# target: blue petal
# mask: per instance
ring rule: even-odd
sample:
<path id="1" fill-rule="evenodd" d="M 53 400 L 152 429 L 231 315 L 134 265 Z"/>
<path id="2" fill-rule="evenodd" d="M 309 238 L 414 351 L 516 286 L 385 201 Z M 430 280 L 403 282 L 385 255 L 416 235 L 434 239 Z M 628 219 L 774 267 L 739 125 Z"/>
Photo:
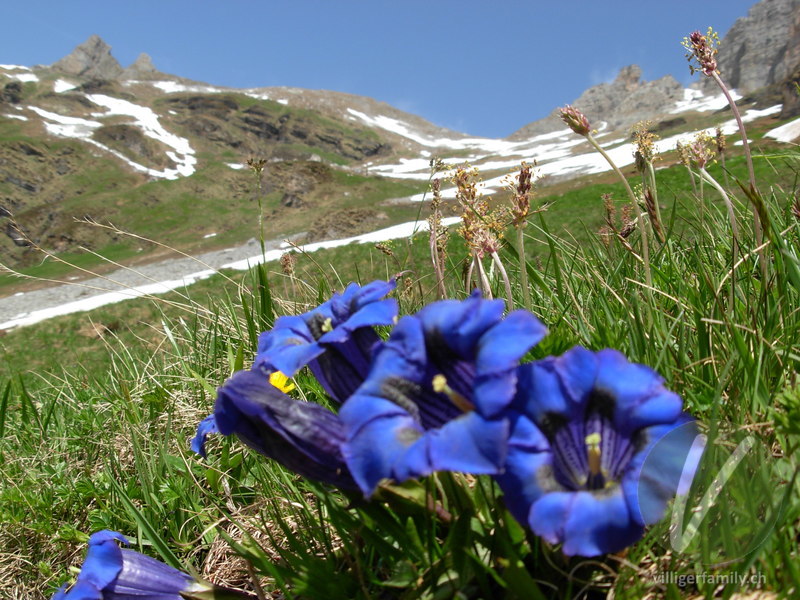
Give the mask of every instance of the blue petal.
<path id="1" fill-rule="evenodd" d="M 518 415 L 511 415 L 511 433 L 509 437 L 507 455 L 502 472 L 494 477 L 504 493 L 504 501 L 511 514 L 521 523 L 527 523 L 531 505 L 545 493 L 561 487 L 552 475 L 552 456 L 548 441 L 542 433 L 528 418 Z"/>
<path id="2" fill-rule="evenodd" d="M 342 452 L 353 477 L 366 497 L 372 494 L 381 480 L 396 477 L 397 465 L 405 456 L 409 463 L 403 470 L 407 476 L 427 475 L 423 458 L 421 462 L 418 454 L 407 454 L 408 448 L 416 443 L 423 433 L 423 429 L 409 413 L 393 403 L 383 398 L 357 393 L 344 404 L 339 414 L 348 434 L 347 440 L 342 446 Z"/>
<path id="3" fill-rule="evenodd" d="M 517 370 L 518 379 L 516 396 L 513 402 L 513 406 L 533 420 L 536 424 L 541 425 L 554 414 L 569 420 L 579 420 L 584 418 L 585 412 L 586 394 L 582 397 L 576 397 L 571 393 L 567 393 L 570 388 L 563 383 L 561 364 L 570 358 L 566 355 L 558 358 L 550 357 L 537 361 L 520 365 Z M 586 370 L 591 373 L 591 369 Z"/>
<path id="4" fill-rule="evenodd" d="M 563 542 L 562 552 L 569 556 L 577 555 L 588 557 L 619 551 L 633 543 L 641 537 L 644 531 L 643 527 L 632 519 L 621 488 L 617 488 L 595 492 L 555 492 L 546 494 L 532 506 L 529 521 L 532 530 L 551 543 Z"/>
<path id="5" fill-rule="evenodd" d="M 104 600 L 103 592 L 94 585 L 85 581 L 81 581 L 79 575 L 79 580 L 71 587 L 66 592 L 67 585 L 62 586 L 56 593 L 51 600 Z"/>
<path id="6" fill-rule="evenodd" d="M 93 585 L 101 590 L 111 584 L 116 578 L 122 569 L 122 552 L 116 542 L 120 541 L 127 544 L 128 540 L 119 533 L 108 530 L 102 530 L 92 535 L 89 540 L 87 556 L 79 577 L 79 581 L 84 581 Z"/>
<path id="7" fill-rule="evenodd" d="M 343 323 L 322 336 L 319 341 L 322 343 L 333 343 L 340 342 L 347 339 L 349 333 L 363 327 L 370 327 L 378 325 L 382 325 L 386 326 L 394 324 L 398 313 L 398 302 L 394 299 L 389 299 L 381 301 L 374 302 L 360 309 Z"/>
<path id="8" fill-rule="evenodd" d="M 409 413 L 388 400 L 358 393 L 345 403 L 340 414 L 348 433 L 348 440 L 343 446 L 343 453 L 353 476 L 366 496 L 371 495 L 381 480 L 392 479 L 398 482 L 427 475 L 435 471 L 447 470 L 478 474 L 493 474 L 498 472 L 505 458 L 506 441 L 508 437 L 508 424 L 506 420 L 487 421 L 474 412 L 461 415 L 440 428 L 425 431 Z"/>
<path id="9" fill-rule="evenodd" d="M 432 303 L 426 306 L 418 312 L 417 317 L 423 322 L 426 335 L 439 334 L 445 337 L 448 346 L 459 356 L 475 358 L 477 351 L 477 342 L 487 329 L 501 320 L 504 308 L 503 300 L 483 300 L 475 293 L 464 301 L 446 300 Z"/>
<path id="10" fill-rule="evenodd" d="M 476 412 L 470 412 L 457 417 L 440 428 L 431 430 L 427 433 L 429 452 L 430 469 L 438 471 L 453 471 L 474 474 L 495 474 L 500 471 L 506 456 L 509 431 L 508 419 L 485 419 Z"/>
<path id="11" fill-rule="evenodd" d="M 569 405 L 576 410 L 584 407 L 585 400 L 595 386 L 598 373 L 598 360 L 596 354 L 580 346 L 575 346 L 556 359 L 553 366 L 554 370 L 558 373 L 565 395 L 569 400 Z"/>
<path id="12" fill-rule="evenodd" d="M 219 433 L 215 417 L 213 412 L 201 421 L 197 428 L 196 434 L 193 438 L 190 444 L 191 450 L 203 458 L 206 458 L 205 446 L 205 442 L 208 435 Z"/>
<path id="13" fill-rule="evenodd" d="M 645 442 L 644 448 L 633 458 L 623 479 L 623 486 L 633 517 L 643 525 L 653 524 L 662 518 L 669 502 L 678 493 L 686 493 L 699 463 L 704 447 L 704 438 L 700 436 L 696 422 L 685 414 L 677 423 L 650 427 L 642 431 Z"/>
<path id="14" fill-rule="evenodd" d="M 515 365 L 530 349 L 545 337 L 547 329 L 535 316 L 528 312 L 519 310 L 511 313 L 483 333 L 479 339 L 476 365 L 478 373 L 494 373 L 507 371 L 511 365 Z"/>
<path id="15" fill-rule="evenodd" d="M 113 584 L 109 586 L 108 590 L 119 597 L 132 596 L 144 596 L 148 598 L 163 598 L 176 599 L 180 598 L 179 594 L 195 581 L 193 577 L 151 557 L 129 550 L 122 550 L 123 558 L 123 569 Z"/>
<path id="16" fill-rule="evenodd" d="M 619 431 L 629 435 L 638 429 L 659 424 L 676 422 L 682 411 L 682 402 L 679 396 L 666 389 L 663 384 L 663 378 L 653 370 L 644 365 L 629 362 L 621 353 L 611 349 L 606 349 L 597 353 L 599 367 L 596 384 L 596 388 L 608 391 L 615 399 L 614 424 Z"/>
<path id="17" fill-rule="evenodd" d="M 316 404 L 295 400 L 278 390 L 270 384 L 260 371 L 241 371 L 236 373 L 219 389 L 214 413 L 219 432 L 225 435 L 235 434 L 250 447 L 304 476 L 343 487 L 355 487 L 347 470 L 339 447 L 344 439 L 343 426 L 338 416 L 326 408 Z"/>
<path id="18" fill-rule="evenodd" d="M 270 371 L 278 370 L 290 377 L 323 352 L 324 348 L 316 342 L 304 319 L 298 316 L 282 316 L 276 320 L 273 329 L 262 333 L 259 337 L 255 365 Z"/>

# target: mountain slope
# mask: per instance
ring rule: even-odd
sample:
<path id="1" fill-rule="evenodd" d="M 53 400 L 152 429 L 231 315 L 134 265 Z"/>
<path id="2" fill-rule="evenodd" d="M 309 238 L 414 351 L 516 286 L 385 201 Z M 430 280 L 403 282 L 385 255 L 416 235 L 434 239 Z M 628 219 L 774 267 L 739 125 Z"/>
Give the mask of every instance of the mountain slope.
<path id="1" fill-rule="evenodd" d="M 436 156 L 451 164 L 469 161 L 484 173 L 486 194 L 503 189 L 505 175 L 524 161 L 537 164 L 540 186 L 609 169 L 604 160 L 553 115 L 525 126 L 506 139 L 475 138 L 446 129 L 372 99 L 337 92 L 280 87 L 232 90 L 161 73 L 144 54 L 126 68 L 119 64 L 101 38 L 94 36 L 48 68 L 0 65 L 0 250 L 3 262 L 17 268 L 40 261 L 40 254 L 30 247 L 30 242 L 52 252 L 74 252 L 84 247 L 120 260 L 153 259 L 154 248 L 108 229 L 99 230 L 84 221 L 107 222 L 191 252 L 242 242 L 256 235 L 255 200 L 260 193 L 271 237 L 310 231 L 310 236 L 350 235 L 414 217 L 430 176 L 429 161 Z M 696 130 L 721 126 L 727 135 L 736 130 L 727 111 L 725 99 L 715 90 L 684 89 L 670 76 L 651 82 L 641 81 L 641 69 L 634 65 L 622 69 L 614 82 L 587 89 L 574 103 L 589 115 L 600 142 L 622 167 L 633 162 L 627 127 L 648 118 L 661 136 L 659 151 L 667 153 Z M 763 130 L 775 126 L 781 107 L 770 94 L 744 97 L 741 107 L 747 120 L 757 120 Z M 786 27 L 782 59 L 787 65 L 798 55 L 796 30 Z M 757 30 L 773 11 L 753 8 L 741 31 Z M 267 161 L 260 183 L 244 164 L 251 157 Z M 796 18 L 799 0 L 764 0 L 760 5 L 789 7 Z M 781 141 L 793 140 L 792 128 L 780 132 Z M 755 67 L 741 60 L 739 72 L 746 74 Z"/>

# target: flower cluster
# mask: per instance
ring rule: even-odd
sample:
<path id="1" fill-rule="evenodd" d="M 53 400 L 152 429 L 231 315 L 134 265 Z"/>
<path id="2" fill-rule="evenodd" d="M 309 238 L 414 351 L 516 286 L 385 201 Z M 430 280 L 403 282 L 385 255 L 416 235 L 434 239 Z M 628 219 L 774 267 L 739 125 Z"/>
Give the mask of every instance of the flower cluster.
<path id="1" fill-rule="evenodd" d="M 571 130 L 577 134 L 584 136 L 588 135 L 591 131 L 591 126 L 586 116 L 579 110 L 570 105 L 564 107 L 559 109 L 560 117 Z"/>
<path id="2" fill-rule="evenodd" d="M 694 31 L 686 38 L 684 38 L 683 45 L 687 51 L 686 57 L 690 64 L 690 70 L 692 74 L 698 70 L 707 76 L 711 76 L 717 72 L 717 57 L 719 41 L 718 35 L 709 27 L 705 36 L 699 31 Z M 698 66 L 693 66 L 692 61 L 696 62 Z"/>
<path id="3" fill-rule="evenodd" d="M 525 362 L 525 355 L 546 336 L 546 327 L 531 313 L 522 309 L 505 314 L 504 301 L 483 299 L 478 292 L 463 300 L 443 300 L 429 304 L 415 314 L 397 318 L 397 303 L 385 298 L 395 283 L 377 281 L 363 287 L 352 284 L 342 293 L 303 315 L 278 319 L 273 329 L 262 334 L 253 368 L 235 374 L 219 388 L 214 413 L 200 425 L 192 448 L 201 453 L 208 433 L 235 435 L 253 449 L 306 477 L 371 497 L 384 482 L 398 483 L 444 470 L 495 477 L 511 513 L 545 541 L 561 544 L 565 554 L 591 556 L 618 551 L 641 538 L 645 527 L 659 520 L 687 474 L 684 467 L 697 431 L 694 421 L 683 411 L 681 398 L 665 388 L 662 378 L 648 367 L 630 362 L 616 350 L 591 351 L 577 346 L 561 356 Z M 335 412 L 317 404 L 294 399 L 281 389 L 287 382 L 278 373 L 291 376 L 307 365 L 340 409 Z M 374 327 L 394 325 L 385 340 Z"/>

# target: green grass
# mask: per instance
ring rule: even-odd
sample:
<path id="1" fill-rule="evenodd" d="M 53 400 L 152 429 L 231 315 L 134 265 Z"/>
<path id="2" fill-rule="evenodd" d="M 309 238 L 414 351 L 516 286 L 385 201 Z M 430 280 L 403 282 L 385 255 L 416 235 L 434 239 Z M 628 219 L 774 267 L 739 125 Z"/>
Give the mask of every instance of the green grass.
<path id="1" fill-rule="evenodd" d="M 45 599 L 80 560 L 85 534 L 107 526 L 137 538 L 138 550 L 200 570 L 209 565 L 232 585 L 247 585 L 247 573 L 222 551 L 230 545 L 250 561 L 271 593 L 308 598 L 574 597 L 587 590 L 596 598 L 612 590 L 617 598 L 730 597 L 753 587 L 696 582 L 686 590 L 657 580 L 659 574 L 759 574 L 766 589 L 788 596 L 800 586 L 797 541 L 800 525 L 797 449 L 800 445 L 800 390 L 795 376 L 800 366 L 800 223 L 791 213 L 797 162 L 791 157 L 756 161 L 759 183 L 770 218 L 767 280 L 763 280 L 753 248 L 749 207 L 740 201 L 737 208 L 746 258 L 735 270 L 733 302 L 730 296 L 730 228 L 717 200 L 707 188 L 703 220 L 683 166 L 656 172 L 669 237 L 664 245 L 651 241 L 652 288 L 645 287 L 642 265 L 615 240 L 606 247 L 595 233 L 603 217 L 600 193 L 611 192 L 622 205 L 624 195 L 613 182 L 587 185 L 538 202 L 553 202 L 546 212 L 532 216 L 525 233 L 529 262 L 520 266 L 510 245 L 500 252 L 512 278 L 515 305 L 523 303 L 518 269 L 528 271 L 533 312 L 548 326 L 549 334 L 532 352 L 532 358 L 561 353 L 577 343 L 593 349 L 611 347 L 659 371 L 727 457 L 742 431 L 754 435 L 760 454 L 724 488 L 713 517 L 702 523 L 697 542 L 683 553 L 668 550 L 666 520 L 654 527 L 624 555 L 588 560 L 568 559 L 518 527 L 498 501 L 499 491 L 484 477 L 465 484 L 460 476 L 438 476 L 388 492 L 402 495 L 366 503 L 301 479 L 228 438 L 213 439 L 206 463 L 190 455 L 187 444 L 199 419 L 211 410 L 214 388 L 251 360 L 259 331 L 270 326 L 276 315 L 303 312 L 352 279 L 364 282 L 406 271 L 395 293 L 405 315 L 436 298 L 425 235 L 393 242 L 391 257 L 365 243 L 299 256 L 294 277 L 279 274 L 277 265 L 208 280 L 158 301 L 141 299 L 8 332 L 0 338 L 0 597 Z M 453 235 L 447 271 L 448 296 L 463 298 L 464 241 Z M 361 201 L 401 192 L 400 185 L 336 173 L 336 185 L 364 187 Z M 300 372 L 297 393 L 316 401 L 324 396 L 310 373 Z M 434 497 L 455 518 L 440 520 L 423 508 L 427 497 Z M 733 175 L 743 177 L 741 159 L 727 161 Z M 491 274 L 492 293 L 502 295 L 502 282 Z M 638 250 L 638 231 L 628 241 Z M 715 567 L 726 556 L 737 561 Z"/>

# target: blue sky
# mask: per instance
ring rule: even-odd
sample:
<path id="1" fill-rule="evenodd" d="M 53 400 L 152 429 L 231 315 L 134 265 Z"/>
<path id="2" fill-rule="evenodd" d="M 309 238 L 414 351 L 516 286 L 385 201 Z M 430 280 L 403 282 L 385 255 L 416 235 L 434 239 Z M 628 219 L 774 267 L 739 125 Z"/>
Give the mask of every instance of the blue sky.
<path id="1" fill-rule="evenodd" d="M 635 63 L 642 67 L 644 79 L 651 80 L 670 74 L 687 85 L 691 80 L 679 41 L 694 29 L 705 30 L 710 24 L 723 35 L 739 16 L 745 16 L 755 0 L 615 0 L 611 1 L 431 0 L 132 0 L 27 0 L 5 4 L 0 10 L 5 26 L 0 41 L 0 64 L 51 64 L 96 32 L 112 47 L 112 54 L 126 67 L 142 52 L 148 52 L 159 70 L 206 83 L 236 87 L 287 86 L 334 90 L 372 97 L 421 116 L 438 125 L 481 136 L 503 137 L 575 99 L 589 86 L 613 79 L 620 67 Z"/>

